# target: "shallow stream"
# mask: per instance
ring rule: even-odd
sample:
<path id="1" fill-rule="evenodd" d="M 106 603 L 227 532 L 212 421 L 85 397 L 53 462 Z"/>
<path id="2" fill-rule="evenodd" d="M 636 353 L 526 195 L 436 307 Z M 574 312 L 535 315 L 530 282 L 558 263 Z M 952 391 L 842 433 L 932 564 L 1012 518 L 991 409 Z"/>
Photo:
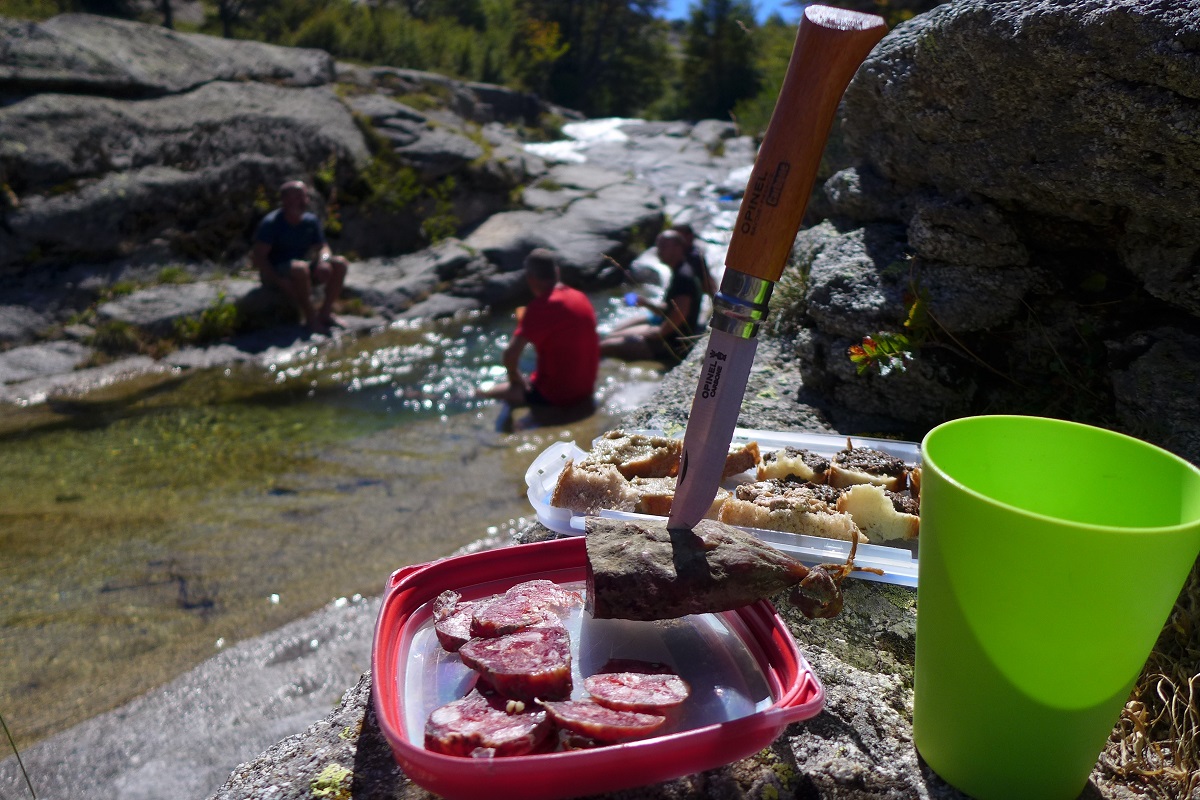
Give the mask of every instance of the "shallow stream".
<path id="1" fill-rule="evenodd" d="M 34 409 L 0 411 L 0 704 L 4 718 L 22 746 L 118 705 L 174 677 L 240 639 L 264 633 L 340 597 L 379 594 L 391 570 L 441 557 L 488 535 L 502 536 L 532 511 L 525 497 L 524 471 L 538 453 L 558 438 L 587 442 L 650 392 L 660 376 L 655 366 L 602 363 L 600 412 L 576 425 L 505 435 L 494 430 L 499 407 L 470 398 L 480 380 L 502 377 L 498 357 L 513 327 L 508 316 L 402 327 L 343 340 L 267 366 L 243 366 L 166 376 Z M 612 298 L 594 298 L 602 324 L 623 312 Z"/>

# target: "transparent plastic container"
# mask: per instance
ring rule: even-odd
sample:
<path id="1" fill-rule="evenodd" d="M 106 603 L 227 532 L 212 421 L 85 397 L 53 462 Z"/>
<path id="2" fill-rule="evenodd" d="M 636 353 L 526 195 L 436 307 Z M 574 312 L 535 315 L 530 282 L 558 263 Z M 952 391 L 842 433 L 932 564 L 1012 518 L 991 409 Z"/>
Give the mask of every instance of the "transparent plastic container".
<path id="1" fill-rule="evenodd" d="M 539 454 L 526 472 L 527 496 L 540 522 L 548 528 L 564 535 L 583 535 L 585 518 L 569 510 L 550 505 L 550 498 L 566 459 L 582 459 L 588 453 L 573 442 L 556 442 Z M 911 465 L 921 464 L 920 446 L 913 442 L 812 433 L 773 432 L 753 429 L 737 428 L 732 439 L 734 444 L 756 441 L 763 453 L 789 446 L 803 448 L 830 457 L 846 447 L 849 439 L 855 446 L 876 449 L 901 459 Z M 917 586 L 918 564 L 918 546 L 916 542 L 898 542 L 891 544 L 859 544 L 855 553 L 855 565 L 882 570 L 882 575 L 861 571 L 851 573 L 856 578 L 912 587 Z M 809 566 L 821 563 L 844 563 L 850 552 L 850 542 L 783 532 L 737 526 Z M 624 520 L 660 520 L 666 518 L 621 511 L 602 510 L 599 516 Z M 750 471 L 728 478 L 722 485 L 728 488 L 756 479 Z M 649 435 L 664 435 L 661 430 L 636 431 Z"/>

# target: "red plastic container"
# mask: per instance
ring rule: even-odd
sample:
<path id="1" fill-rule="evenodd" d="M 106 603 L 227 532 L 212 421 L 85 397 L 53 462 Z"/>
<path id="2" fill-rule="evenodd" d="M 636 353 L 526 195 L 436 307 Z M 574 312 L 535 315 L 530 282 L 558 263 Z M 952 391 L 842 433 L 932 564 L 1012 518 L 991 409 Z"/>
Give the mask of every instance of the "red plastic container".
<path id="1" fill-rule="evenodd" d="M 586 696 L 581 680 L 611 656 L 669 663 L 692 687 L 692 695 L 661 735 L 639 741 L 590 749 L 501 758 L 453 757 L 424 749 L 423 724 L 433 709 L 467 693 L 475 677 L 455 656 L 441 649 L 432 631 L 431 602 L 445 589 L 459 591 L 466 600 L 492 595 L 525 580 L 543 578 L 582 591 L 585 578 L 585 539 L 571 538 L 477 553 L 401 569 L 390 577 L 376 627 L 372 656 L 373 698 L 378 719 L 398 763 L 415 783 L 447 799 L 488 797 L 492 800 L 545 800 L 601 793 L 660 782 L 720 766 L 751 755 L 772 743 L 788 724 L 817 715 L 823 706 L 824 690 L 772 606 L 764 601 L 733 611 L 692 616 L 664 622 L 596 620 L 579 610 L 566 622 L 571 633 L 576 698 Z"/>

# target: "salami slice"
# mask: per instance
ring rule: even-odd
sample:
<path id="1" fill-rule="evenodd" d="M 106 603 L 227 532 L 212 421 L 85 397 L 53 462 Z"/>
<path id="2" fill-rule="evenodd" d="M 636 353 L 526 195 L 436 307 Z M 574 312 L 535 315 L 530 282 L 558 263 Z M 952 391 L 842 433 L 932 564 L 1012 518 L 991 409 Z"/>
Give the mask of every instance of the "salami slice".
<path id="1" fill-rule="evenodd" d="M 505 594 L 512 596 L 522 596 L 527 597 L 546 607 L 561 611 L 582 605 L 584 599 L 576 592 L 565 589 L 550 580 L 544 579 L 535 579 L 518 584 L 510 588 Z"/>
<path id="2" fill-rule="evenodd" d="M 562 627 L 562 622 L 555 612 L 522 595 L 510 596 L 506 594 L 481 602 L 474 610 L 469 625 L 471 635 L 475 637 L 492 638 L 535 627 Z"/>
<path id="3" fill-rule="evenodd" d="M 455 652 L 472 637 L 470 631 L 473 614 L 477 603 L 470 601 L 461 601 L 461 595 L 449 590 L 442 593 L 435 601 L 433 613 L 435 619 L 434 630 L 441 646 L 449 652 Z"/>
<path id="4" fill-rule="evenodd" d="M 561 627 L 562 623 L 559 614 L 574 606 L 582 605 L 582 599 L 577 593 L 561 588 L 550 580 L 538 579 L 515 585 L 502 595 L 481 602 L 475 609 L 471 623 L 471 635 L 477 637 L 495 637 L 534 627 Z"/>
<path id="5" fill-rule="evenodd" d="M 483 678 L 501 694 L 507 697 L 528 702 L 535 698 L 562 699 L 569 697 L 572 688 L 570 643 L 567 631 L 561 628 L 531 628 L 500 637 L 472 639 L 460 648 L 459 655 L 464 664 L 480 672 Z"/>
<path id="6" fill-rule="evenodd" d="M 682 704 L 690 694 L 690 686 L 676 675 L 630 672 L 599 673 L 585 679 L 585 688 L 597 704 L 613 709 L 654 713 L 661 713 Z"/>
<path id="7" fill-rule="evenodd" d="M 590 738 L 606 744 L 646 737 L 662 726 L 666 720 L 664 716 L 606 708 L 588 700 L 547 701 L 539 700 L 540 705 L 545 709 L 555 724 L 561 728 Z"/>
<path id="8" fill-rule="evenodd" d="M 468 695 L 435 709 L 427 721 L 425 729 L 425 745 L 427 749 L 444 754 L 460 756 L 510 756 L 527 754 L 539 746 L 553 729 L 544 711 L 515 708 L 510 700 L 495 695 L 487 696 L 473 689 Z"/>

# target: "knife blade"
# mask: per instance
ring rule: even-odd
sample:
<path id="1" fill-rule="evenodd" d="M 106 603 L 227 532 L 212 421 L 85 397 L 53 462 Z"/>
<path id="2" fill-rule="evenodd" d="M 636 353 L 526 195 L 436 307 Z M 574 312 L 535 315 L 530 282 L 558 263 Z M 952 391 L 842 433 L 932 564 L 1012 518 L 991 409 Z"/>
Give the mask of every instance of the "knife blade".
<path id="1" fill-rule="evenodd" d="M 802 13 L 794 48 L 776 106 L 746 187 L 730 242 L 720 290 L 714 299 L 710 333 L 688 421 L 668 528 L 691 530 L 710 508 L 719 484 L 757 346 L 757 332 L 766 318 L 772 289 L 782 273 L 800 225 L 839 101 L 855 72 L 888 29 L 881 17 L 826 6 L 808 5 Z"/>

